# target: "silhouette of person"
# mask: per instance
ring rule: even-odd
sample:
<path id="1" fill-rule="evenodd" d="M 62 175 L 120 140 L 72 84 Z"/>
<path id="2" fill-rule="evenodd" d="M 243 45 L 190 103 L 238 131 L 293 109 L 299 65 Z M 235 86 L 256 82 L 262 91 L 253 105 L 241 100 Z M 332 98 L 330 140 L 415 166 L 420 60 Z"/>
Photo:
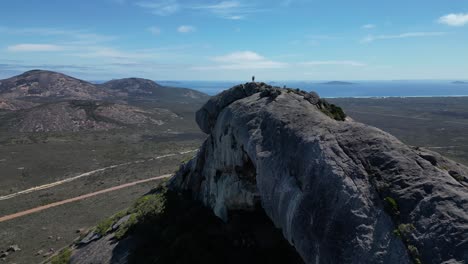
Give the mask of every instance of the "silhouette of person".
<path id="1" fill-rule="evenodd" d="M 255 76 L 252 76 L 252 82 L 255 82 Z"/>

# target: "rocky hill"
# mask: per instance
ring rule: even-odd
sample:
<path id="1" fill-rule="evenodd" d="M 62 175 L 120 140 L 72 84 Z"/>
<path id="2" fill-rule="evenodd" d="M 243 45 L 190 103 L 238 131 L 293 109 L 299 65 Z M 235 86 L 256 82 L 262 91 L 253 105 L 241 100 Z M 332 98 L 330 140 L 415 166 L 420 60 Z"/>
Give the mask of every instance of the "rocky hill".
<path id="1" fill-rule="evenodd" d="M 246 83 L 232 88 L 210 99 L 197 113 L 196 118 L 201 129 L 209 135 L 196 156 L 181 167 L 169 184 L 170 190 L 159 189 L 137 201 L 134 207 L 111 218 L 90 232 L 84 240 L 79 241 L 74 251 L 67 250 L 58 255 L 71 258 L 71 263 L 151 263 L 156 260 L 161 263 L 301 263 L 277 235 L 276 228 L 306 263 L 466 263 L 468 259 L 468 168 L 427 150 L 408 146 L 383 131 L 354 121 L 345 115 L 339 107 L 328 103 L 316 94 L 290 89 L 282 89 L 259 83 Z M 209 210 L 223 221 L 218 222 L 211 218 Z"/>
<path id="2" fill-rule="evenodd" d="M 120 94 L 129 98 L 138 99 L 156 99 L 160 101 L 170 101 L 187 102 L 197 100 L 205 102 L 209 97 L 205 94 L 191 89 L 168 87 L 162 86 L 151 80 L 138 78 L 127 78 L 123 79 L 113 80 L 100 85 L 110 90 L 119 92 Z"/>
<path id="3" fill-rule="evenodd" d="M 2 122 L 0 126 L 1 131 L 18 132 L 55 132 L 93 130 L 103 130 L 133 126 L 151 126 L 171 123 L 175 126 L 164 128 L 173 130 L 196 127 L 192 121 L 194 113 L 202 104 L 208 100 L 209 96 L 195 90 L 180 88 L 164 87 L 150 80 L 135 78 L 122 79 L 110 81 L 101 85 L 97 85 L 56 72 L 37 70 L 33 70 L 4 80 L 0 80 L 0 118 Z"/>
<path id="4" fill-rule="evenodd" d="M 18 99 L 22 100 L 35 99 L 45 99 L 49 100 L 58 99 L 101 100 L 112 97 L 114 95 L 107 90 L 101 89 L 90 83 L 60 73 L 41 70 L 33 70 L 4 80 L 0 80 L 0 98 L 5 99 Z"/>

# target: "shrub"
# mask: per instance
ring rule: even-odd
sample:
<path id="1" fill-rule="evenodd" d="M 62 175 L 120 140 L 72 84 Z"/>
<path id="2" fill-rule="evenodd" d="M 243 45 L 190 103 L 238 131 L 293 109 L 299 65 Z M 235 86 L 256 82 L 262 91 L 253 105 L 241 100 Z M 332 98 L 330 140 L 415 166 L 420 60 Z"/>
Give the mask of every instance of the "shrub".
<path id="1" fill-rule="evenodd" d="M 407 247 L 410 254 L 413 259 L 414 263 L 417 264 L 421 264 L 421 262 L 419 252 L 416 246 L 412 245 L 408 245 L 408 247 Z"/>
<path id="2" fill-rule="evenodd" d="M 414 225 L 412 224 L 400 224 L 398 227 L 398 229 L 399 233 L 405 237 L 408 237 L 415 229 Z"/>
<path id="3" fill-rule="evenodd" d="M 272 89 L 266 89 L 261 92 L 260 95 L 261 98 L 267 97 L 273 100 L 277 98 L 281 93 L 282 92 L 278 89 L 274 89 L 270 88 Z"/>
<path id="4" fill-rule="evenodd" d="M 128 235 L 136 225 L 141 224 L 155 220 L 164 213 L 165 208 L 167 203 L 167 188 L 163 187 L 159 187 L 155 193 L 149 194 L 144 196 L 137 200 L 128 213 L 131 214 L 130 218 L 124 223 L 119 227 L 115 234 L 115 239 L 121 239 Z"/>
<path id="5" fill-rule="evenodd" d="M 137 218 L 135 214 L 132 214 L 128 220 L 120 226 L 116 232 L 115 233 L 115 238 L 119 240 L 120 240 L 126 236 L 129 232 L 138 222 Z"/>
<path id="6" fill-rule="evenodd" d="M 391 197 L 386 197 L 384 200 L 389 208 L 390 208 L 392 213 L 398 215 L 399 213 L 399 207 L 396 201 L 396 200 Z"/>
<path id="7" fill-rule="evenodd" d="M 113 223 L 113 219 L 111 218 L 107 218 L 99 223 L 96 227 L 95 232 L 100 235 L 102 236 L 106 235 L 108 230 L 112 227 Z"/>
<path id="8" fill-rule="evenodd" d="M 318 106 L 321 111 L 328 116 L 338 121 L 343 121 L 346 119 L 346 115 L 342 109 L 342 108 L 333 104 L 328 103 L 327 101 L 323 99 L 319 99 Z"/>
<path id="9" fill-rule="evenodd" d="M 58 254 L 52 257 L 50 261 L 51 264 L 67 264 L 69 263 L 71 258 L 72 252 L 70 248 L 65 248 Z"/>

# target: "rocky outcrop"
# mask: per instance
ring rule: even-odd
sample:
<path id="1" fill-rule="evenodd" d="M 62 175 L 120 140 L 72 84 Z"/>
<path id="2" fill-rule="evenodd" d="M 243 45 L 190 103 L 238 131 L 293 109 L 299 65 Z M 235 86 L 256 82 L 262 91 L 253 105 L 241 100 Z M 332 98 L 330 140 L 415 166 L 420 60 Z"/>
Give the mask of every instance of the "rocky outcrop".
<path id="1" fill-rule="evenodd" d="M 190 191 L 194 197 L 209 207 L 222 219 L 228 220 L 231 212 L 241 210 L 253 210 L 260 205 L 274 223 L 307 263 L 463 263 L 468 261 L 468 169 L 433 152 L 408 146 L 381 130 L 356 122 L 340 113 L 338 118 L 334 113 L 341 111 L 338 107 L 328 104 L 316 95 L 290 89 L 281 89 L 258 83 L 251 83 L 237 86 L 210 99 L 197 114 L 196 119 L 201 129 L 209 135 L 196 157 L 182 167 L 170 184 L 175 189 Z"/>

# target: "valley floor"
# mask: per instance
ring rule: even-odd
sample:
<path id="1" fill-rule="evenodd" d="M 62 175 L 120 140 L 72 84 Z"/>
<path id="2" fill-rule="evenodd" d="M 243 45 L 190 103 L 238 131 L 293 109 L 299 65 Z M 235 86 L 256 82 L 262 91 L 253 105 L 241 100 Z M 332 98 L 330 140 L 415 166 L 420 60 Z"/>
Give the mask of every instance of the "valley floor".
<path id="1" fill-rule="evenodd" d="M 395 136 L 407 144 L 426 148 L 438 152 L 443 155 L 468 166 L 468 97 L 428 97 L 426 98 L 345 98 L 327 99 L 330 101 L 342 107 L 349 116 L 357 121 L 377 127 Z"/>
<path id="2" fill-rule="evenodd" d="M 85 230 L 95 225 L 101 220 L 132 205 L 135 200 L 160 184 L 161 180 L 153 178 L 159 175 L 168 175 L 174 172 L 182 162 L 191 158 L 205 136 L 201 133 L 164 134 L 159 132 L 118 130 L 109 132 L 54 134 L 42 134 L 40 140 L 33 140 L 39 135 L 1 135 L 2 144 L 0 150 L 0 166 L 0 218 L 35 208 L 51 204 L 56 206 L 11 219 L 0 220 L 0 251 L 5 250 L 12 245 L 18 245 L 22 250 L 11 253 L 5 258 L 6 263 L 41 263 L 52 253 L 69 244 L 80 235 L 76 230 Z M 69 202 L 60 205 L 65 199 Z M 125 187 L 113 190 L 117 186 Z M 74 199 L 81 196 L 86 196 L 81 199 Z"/>

